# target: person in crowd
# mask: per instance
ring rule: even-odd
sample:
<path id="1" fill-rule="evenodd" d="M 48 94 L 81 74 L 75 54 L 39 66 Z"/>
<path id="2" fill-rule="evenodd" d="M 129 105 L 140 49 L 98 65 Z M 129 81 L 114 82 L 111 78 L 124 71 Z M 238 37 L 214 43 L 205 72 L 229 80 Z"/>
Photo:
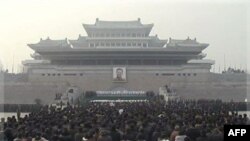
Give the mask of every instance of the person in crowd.
<path id="1" fill-rule="evenodd" d="M 75 133 L 74 137 L 74 141 L 82 141 L 82 138 L 84 138 L 83 128 L 81 127 L 79 127 L 78 132 Z"/>
<path id="2" fill-rule="evenodd" d="M 175 136 L 175 141 L 190 141 L 191 139 L 186 135 L 185 130 L 186 129 L 180 129 L 179 134 Z"/>
<path id="3" fill-rule="evenodd" d="M 176 125 L 170 136 L 170 141 L 175 141 L 176 136 L 179 135 L 179 131 L 180 129 L 179 125 Z"/>
<path id="4" fill-rule="evenodd" d="M 121 139 L 121 135 L 117 130 L 115 126 L 112 126 L 111 130 L 110 135 L 112 139 L 112 141 L 120 141 Z"/>
<path id="5" fill-rule="evenodd" d="M 16 138 L 15 137 L 14 141 L 22 141 L 22 135 L 20 134 L 18 134 Z"/>
<path id="6" fill-rule="evenodd" d="M 34 138 L 32 138 L 32 141 L 49 141 L 43 137 L 42 137 L 41 133 L 37 132 Z"/>
<path id="7" fill-rule="evenodd" d="M 204 129 L 200 131 L 200 136 L 196 138 L 196 141 L 208 141 L 208 140 L 205 130 Z"/>

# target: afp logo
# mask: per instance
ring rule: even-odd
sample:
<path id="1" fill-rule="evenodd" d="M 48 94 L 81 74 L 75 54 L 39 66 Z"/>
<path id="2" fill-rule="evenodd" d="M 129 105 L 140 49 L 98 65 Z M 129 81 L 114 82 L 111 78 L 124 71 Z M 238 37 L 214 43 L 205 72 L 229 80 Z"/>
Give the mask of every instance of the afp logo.
<path id="1" fill-rule="evenodd" d="M 240 136 L 238 135 L 239 133 L 241 137 L 242 135 L 243 137 L 245 133 L 246 135 L 246 129 L 230 129 L 229 134 L 228 132 L 228 136 Z"/>
<path id="2" fill-rule="evenodd" d="M 250 133 L 250 125 L 224 125 L 224 139 L 225 141 L 229 141 L 233 139 L 240 139 L 240 141 L 248 141 L 250 136 L 249 137 Z"/>

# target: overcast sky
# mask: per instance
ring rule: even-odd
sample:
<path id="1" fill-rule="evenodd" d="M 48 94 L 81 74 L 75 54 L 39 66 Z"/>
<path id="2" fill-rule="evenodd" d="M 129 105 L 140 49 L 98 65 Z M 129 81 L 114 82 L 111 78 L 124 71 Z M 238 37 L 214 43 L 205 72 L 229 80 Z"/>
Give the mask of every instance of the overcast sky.
<path id="1" fill-rule="evenodd" d="M 238 68 L 247 69 L 246 64 L 250 69 L 250 57 L 247 60 L 247 54 L 250 56 L 250 49 L 248 48 L 250 41 L 249 32 L 250 34 L 249 22 L 250 18 L 249 3 L 243 0 L 206 0 L 201 2 L 197 0 L 174 0 L 170 1 L 164 0 L 104 0 L 91 0 L 87 1 L 81 0 L 0 0 L 0 59 L 4 67 L 11 71 L 12 65 L 14 61 L 14 72 L 20 72 L 21 60 L 30 59 L 30 54 L 34 52 L 26 45 L 29 43 L 35 43 L 39 42 L 40 38 L 46 39 L 48 36 L 52 39 L 77 39 L 79 34 L 86 35 L 81 23 L 93 24 L 96 18 L 103 20 L 117 20 L 121 21 L 132 20 L 136 20 L 140 16 L 142 24 L 155 23 L 151 35 L 157 34 L 160 39 L 167 39 L 170 37 L 174 39 L 185 39 L 189 36 L 191 39 L 196 38 L 198 42 L 210 44 L 208 48 L 203 51 L 207 54 L 207 59 L 212 59 L 216 61 L 215 70 L 217 73 L 220 67 L 221 72 L 224 67 L 224 55 L 227 68 L 229 66 Z"/>

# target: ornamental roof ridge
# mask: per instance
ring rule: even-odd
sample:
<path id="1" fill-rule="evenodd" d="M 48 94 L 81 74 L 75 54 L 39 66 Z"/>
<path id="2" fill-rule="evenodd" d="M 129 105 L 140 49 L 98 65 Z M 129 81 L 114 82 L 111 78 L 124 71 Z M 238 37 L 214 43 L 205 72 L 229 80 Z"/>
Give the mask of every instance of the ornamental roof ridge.
<path id="1" fill-rule="evenodd" d="M 77 39 L 69 39 L 69 41 L 80 41 L 84 40 L 85 41 L 87 36 L 82 36 L 80 33 Z"/>
<path id="2" fill-rule="evenodd" d="M 75 46 L 77 44 L 86 43 L 86 36 L 81 36 L 80 33 L 78 38 L 74 40 L 75 39 L 69 40 L 68 40 L 71 45 Z"/>
<path id="3" fill-rule="evenodd" d="M 199 41 L 198 43 L 195 37 L 193 40 L 189 38 L 189 37 L 188 35 L 187 39 L 175 39 L 169 38 L 169 43 L 181 43 L 194 44 L 199 44 Z"/>
<path id="4" fill-rule="evenodd" d="M 154 36 L 149 36 L 149 38 L 156 40 L 154 41 L 162 42 L 166 42 L 166 44 L 168 40 L 166 39 L 160 39 L 157 34 Z"/>
<path id="5" fill-rule="evenodd" d="M 99 20 L 99 18 L 96 18 L 96 20 L 95 25 L 98 26 L 107 26 L 117 24 L 124 25 L 128 25 L 132 26 L 130 25 L 137 26 L 142 26 L 142 24 L 139 17 L 138 20 L 124 21 L 111 21 Z"/>

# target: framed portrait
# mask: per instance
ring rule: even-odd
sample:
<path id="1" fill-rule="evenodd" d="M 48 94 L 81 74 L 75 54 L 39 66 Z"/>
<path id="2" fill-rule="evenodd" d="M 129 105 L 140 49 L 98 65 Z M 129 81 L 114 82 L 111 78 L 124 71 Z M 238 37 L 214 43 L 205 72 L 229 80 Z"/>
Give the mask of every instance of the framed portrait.
<path id="1" fill-rule="evenodd" d="M 116 82 L 126 82 L 127 81 L 126 76 L 126 68 L 124 67 L 114 67 L 113 70 L 113 81 Z"/>

